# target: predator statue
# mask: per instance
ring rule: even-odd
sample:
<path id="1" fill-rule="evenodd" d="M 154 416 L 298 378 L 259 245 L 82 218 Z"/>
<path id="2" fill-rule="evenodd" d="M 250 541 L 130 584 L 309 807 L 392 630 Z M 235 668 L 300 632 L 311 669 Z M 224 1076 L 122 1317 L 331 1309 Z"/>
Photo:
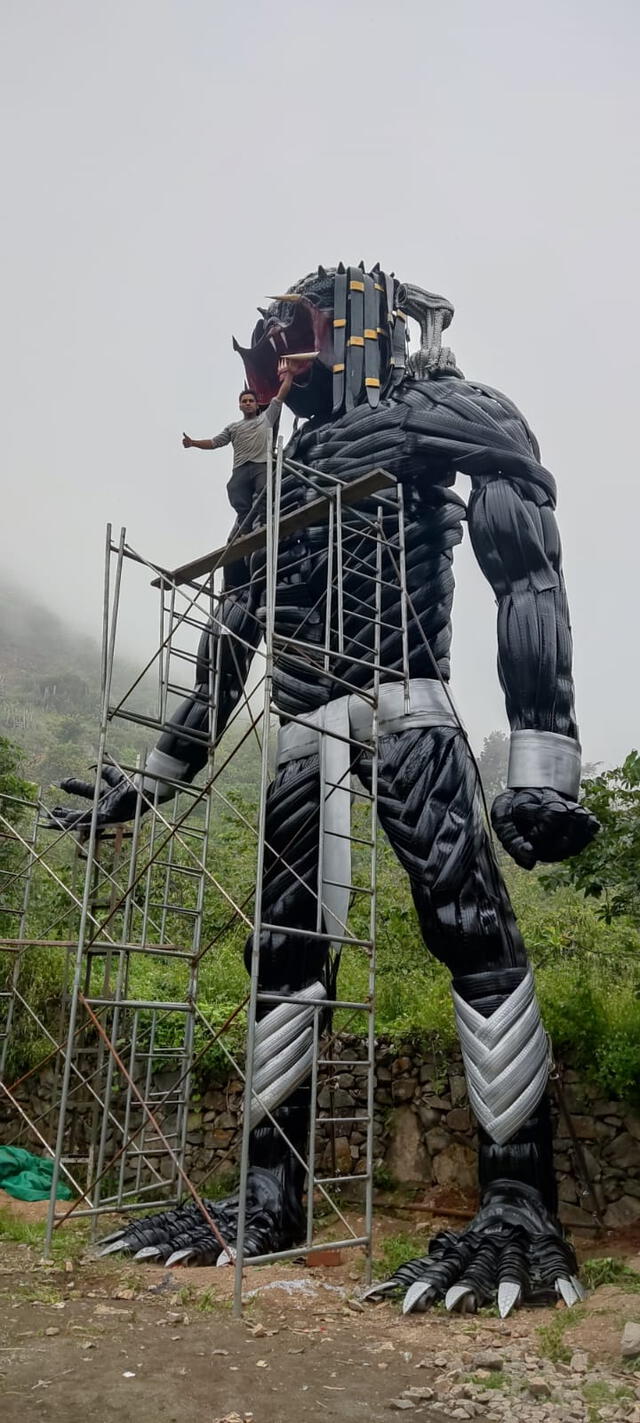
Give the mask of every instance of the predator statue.
<path id="1" fill-rule="evenodd" d="M 278 362 L 302 352 L 318 355 L 298 363 L 288 403 L 299 421 L 285 455 L 345 483 L 379 466 L 393 474 L 403 490 L 409 623 L 410 710 L 399 716 L 393 680 L 403 663 L 400 586 L 384 586 L 379 711 L 378 801 L 380 821 L 410 882 L 424 943 L 448 968 L 470 1102 L 478 1122 L 481 1207 L 468 1229 L 436 1235 L 425 1258 L 410 1261 L 371 1293 L 405 1290 L 404 1308 L 420 1310 L 441 1299 L 456 1310 L 473 1309 L 497 1296 L 502 1315 L 519 1303 L 560 1294 L 571 1305 L 581 1294 L 574 1254 L 557 1221 L 548 1088 L 549 1052 L 527 955 L 492 849 L 480 802 L 477 772 L 448 696 L 454 550 L 466 519 L 475 555 L 496 596 L 500 674 L 511 730 L 508 788 L 495 801 L 490 816 L 501 845 L 525 869 L 577 854 L 599 828 L 579 803 L 580 751 L 574 708 L 571 635 L 555 512 L 555 481 L 541 463 L 537 441 L 517 408 L 502 393 L 464 378 L 442 337 L 454 314 L 450 302 L 379 270 L 340 266 L 308 275 L 261 313 L 248 348 L 239 348 L 250 387 L 264 404 L 278 391 Z M 332 997 L 328 945 L 314 936 L 318 876 L 321 776 L 317 729 L 326 710 L 349 719 L 352 697 L 373 684 L 373 624 L 361 616 L 362 587 L 356 574 L 344 574 L 344 655 L 328 678 L 321 656 L 301 658 L 285 641 L 302 624 L 307 648 L 325 637 L 327 529 L 311 529 L 280 542 L 276 593 L 274 699 L 282 724 L 278 769 L 268 792 L 263 918 L 272 927 L 261 939 L 260 989 L 280 993 Z M 183 732 L 208 727 L 211 645 L 219 665 L 217 726 L 220 734 L 237 704 L 264 626 L 264 552 L 227 570 L 226 592 L 214 634 L 202 636 L 194 693 L 178 710 L 147 764 L 147 792 L 166 776 L 189 783 L 205 763 L 205 747 Z M 258 1111 L 252 1119 L 246 1255 L 289 1249 L 303 1239 L 303 1169 L 272 1123 Z M 256 1090 L 302 1156 L 310 1124 L 309 1013 L 287 1004 L 263 1009 L 256 1031 Z M 107 1247 L 171 1262 L 212 1264 L 222 1250 L 194 1204 L 130 1224 Z M 111 767 L 99 810 L 99 826 L 132 818 L 140 789 Z M 208 1206 L 225 1240 L 233 1243 L 238 1196 Z M 291 473 L 282 485 L 282 513 L 315 495 Z M 86 825 L 89 814 L 68 808 L 55 811 L 57 822 Z M 458 470 L 471 478 L 468 507 L 452 489 Z M 370 783 L 370 761 L 362 751 L 351 766 L 366 788 Z M 420 326 L 420 347 L 409 352 L 408 319 Z M 92 797 L 93 786 L 73 781 L 62 787 Z"/>

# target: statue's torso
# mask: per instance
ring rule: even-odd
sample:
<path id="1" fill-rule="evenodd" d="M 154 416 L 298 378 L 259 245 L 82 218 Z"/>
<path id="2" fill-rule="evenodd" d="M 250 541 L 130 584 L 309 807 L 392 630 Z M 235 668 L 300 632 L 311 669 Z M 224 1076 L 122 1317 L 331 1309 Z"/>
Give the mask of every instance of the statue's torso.
<path id="1" fill-rule="evenodd" d="M 447 461 L 426 458 L 417 441 L 403 428 L 396 405 L 389 401 L 374 411 L 357 411 L 330 426 L 304 430 L 286 451 L 292 458 L 348 482 L 378 466 L 390 470 L 402 485 L 407 591 L 407 636 L 409 673 L 414 678 L 448 677 L 451 636 L 450 618 L 454 587 L 452 551 L 461 540 L 465 506 L 452 489 L 456 474 Z M 376 547 L 361 520 L 345 509 L 343 516 L 342 617 L 340 621 L 336 570 L 337 540 L 334 533 L 334 573 L 330 613 L 327 619 L 327 565 L 328 529 L 326 525 L 306 531 L 280 550 L 275 619 L 274 696 L 280 711 L 300 714 L 337 697 L 372 686 L 376 656 Z M 395 491 L 383 491 L 395 508 L 385 507 L 379 640 L 381 680 L 393 681 L 403 667 L 402 603 L 399 573 L 398 516 Z M 283 511 L 298 501 L 300 488 L 293 476 L 283 482 Z M 379 504 L 374 495 L 359 511 L 375 521 Z M 343 654 L 338 654 L 340 630 L 343 642 Z M 326 658 L 327 633 L 332 655 Z"/>

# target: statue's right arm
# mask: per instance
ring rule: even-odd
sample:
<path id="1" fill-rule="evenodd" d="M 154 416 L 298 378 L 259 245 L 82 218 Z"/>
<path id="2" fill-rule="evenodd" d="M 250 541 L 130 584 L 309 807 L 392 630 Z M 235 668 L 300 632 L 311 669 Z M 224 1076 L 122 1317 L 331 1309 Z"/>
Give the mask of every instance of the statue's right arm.
<path id="1" fill-rule="evenodd" d="M 240 700 L 253 657 L 262 636 L 262 626 L 253 609 L 253 598 L 250 587 L 245 594 L 223 598 L 209 627 L 202 632 L 198 649 L 194 689 L 173 714 L 147 759 L 144 772 L 132 777 L 113 765 L 106 765 L 103 771 L 105 787 L 98 806 L 98 828 L 134 818 L 139 797 L 143 799 L 143 812 L 153 800 L 156 790 L 159 803 L 175 795 L 176 783 L 189 784 L 207 762 L 211 731 L 218 742 Z M 92 809 L 80 810 L 57 806 L 51 813 L 52 823 L 63 828 L 90 825 Z M 60 783 L 63 790 L 93 801 L 95 789 L 92 783 L 69 777 Z"/>

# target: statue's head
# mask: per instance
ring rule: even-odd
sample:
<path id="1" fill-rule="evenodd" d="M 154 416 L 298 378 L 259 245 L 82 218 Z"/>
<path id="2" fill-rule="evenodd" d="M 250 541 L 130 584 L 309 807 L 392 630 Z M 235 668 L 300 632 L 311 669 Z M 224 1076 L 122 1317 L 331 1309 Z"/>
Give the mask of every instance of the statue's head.
<path id="1" fill-rule="evenodd" d="M 383 273 L 377 265 L 368 273 L 363 266 L 345 268 L 342 263 L 336 268 L 320 268 L 294 284 L 285 294 L 273 298 L 270 307 L 261 309 L 248 349 L 233 343 L 243 360 L 248 384 L 262 406 L 279 392 L 278 363 L 284 357 L 303 357 L 296 365 L 296 376 L 287 402 L 296 415 L 324 419 L 364 403 L 374 407 L 382 394 L 403 377 L 409 361 L 407 319 L 414 316 L 421 328 L 421 354 L 429 353 L 435 371 L 440 356 L 442 331 L 451 321 L 454 309 L 448 301 Z"/>

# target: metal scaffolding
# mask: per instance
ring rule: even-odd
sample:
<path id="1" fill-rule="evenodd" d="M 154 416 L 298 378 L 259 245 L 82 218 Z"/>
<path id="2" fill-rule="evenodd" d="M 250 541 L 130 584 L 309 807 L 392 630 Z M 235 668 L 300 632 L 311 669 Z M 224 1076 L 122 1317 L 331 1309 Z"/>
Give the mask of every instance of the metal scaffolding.
<path id="1" fill-rule="evenodd" d="M 383 677 L 403 685 L 409 707 L 408 617 L 401 490 L 385 471 L 374 470 L 348 484 L 286 459 L 280 440 L 276 459 L 269 459 L 264 524 L 219 550 L 170 574 L 107 530 L 103 609 L 100 725 L 92 819 L 79 845 L 73 832 L 46 831 L 47 848 L 40 848 L 47 808 L 29 802 L 27 827 L 16 831 L 3 813 L 0 829 L 14 837 L 23 857 L 13 875 L 8 912 L 16 917 L 16 934 L 0 939 L 0 949 L 16 954 L 10 983 L 0 998 L 0 1048 L 5 1065 L 18 1011 L 30 1011 L 19 987 L 26 958 L 32 951 L 58 952 L 64 961 L 64 986 L 58 1037 L 42 1025 L 55 1080 L 46 1128 L 26 1115 L 11 1083 L 3 1089 L 55 1163 L 46 1239 L 69 1214 L 89 1216 L 95 1234 L 104 1213 L 132 1213 L 169 1207 L 190 1193 L 219 1238 L 201 1191 L 187 1171 L 187 1134 L 195 1070 L 213 1041 L 245 1084 L 236 1250 L 235 1305 L 241 1309 L 246 1195 L 252 1116 L 260 1111 L 281 1131 L 266 1094 L 256 1093 L 255 1024 L 271 1006 L 303 1003 L 310 1023 L 311 1124 L 304 1166 L 307 1177 L 306 1238 L 297 1248 L 258 1258 L 261 1262 L 314 1254 L 319 1226 L 326 1237 L 327 1211 L 340 1225 L 340 1246 L 363 1249 L 370 1274 L 373 1218 L 377 762 L 377 725 L 386 588 L 400 588 L 403 667 Z M 274 671 L 283 658 L 322 674 L 339 698 L 354 690 L 367 709 L 367 735 L 322 724 L 319 864 L 314 938 L 328 946 L 335 997 L 266 993 L 259 988 L 260 937 L 271 928 L 263 916 L 262 893 L 274 718 Z M 223 595 L 223 569 L 264 550 L 264 638 L 256 654 L 261 673 L 239 701 L 222 741 L 218 735 L 220 658 L 212 654 Z M 144 755 L 128 763 L 111 745 L 112 728 L 121 721 L 150 732 L 150 743 L 167 728 L 178 701 L 191 696 L 196 642 L 205 633 L 211 640 L 208 731 L 180 729 L 206 749 L 207 765 L 192 786 L 175 782 L 171 801 L 161 798 L 159 780 L 148 775 Z M 306 529 L 321 530 L 327 570 L 322 610 L 323 639 L 310 642 L 307 616 L 294 628 L 279 619 L 279 565 L 283 540 Z M 113 695 L 118 632 L 126 613 L 125 573 L 131 570 L 159 591 L 159 642 L 154 654 L 124 694 Z M 252 945 L 248 997 L 217 1028 L 210 1022 L 198 991 L 203 965 L 227 934 L 242 925 Z M 350 803 L 348 911 L 339 923 L 324 901 L 322 848 L 329 802 L 343 796 Z M 237 818 L 255 837 L 255 892 L 237 895 L 217 878 L 210 833 L 218 813 Z M 366 1082 L 366 1111 L 335 1107 L 333 1037 L 359 1016 L 365 1019 L 363 1056 L 341 1064 Z M 260 744 L 260 782 L 256 824 L 225 792 L 224 770 L 249 739 Z M 106 831 L 98 824 L 104 773 L 115 767 L 139 787 L 135 819 Z M 352 1126 L 366 1139 L 365 1170 L 356 1176 L 321 1166 L 319 1141 L 334 1136 L 341 1126 Z M 29 938 L 28 911 L 35 873 L 55 877 L 63 903 L 59 919 L 42 941 Z M 357 997 L 340 998 L 338 964 L 353 955 L 364 991 Z M 345 617 L 361 621 L 363 657 L 345 656 Z M 205 919 L 210 896 L 225 907 L 224 922 L 212 933 Z M 327 778 L 331 743 L 344 742 L 338 781 Z M 60 1173 L 75 1191 L 70 1205 L 56 1199 Z M 246 1021 L 246 1054 L 238 1061 L 237 1024 Z M 294 480 L 300 494 L 294 508 L 282 496 Z M 366 785 L 355 780 L 352 770 L 366 756 Z M 155 672 L 154 707 L 148 706 L 148 689 Z M 359 598 L 350 591 L 357 576 Z"/>

